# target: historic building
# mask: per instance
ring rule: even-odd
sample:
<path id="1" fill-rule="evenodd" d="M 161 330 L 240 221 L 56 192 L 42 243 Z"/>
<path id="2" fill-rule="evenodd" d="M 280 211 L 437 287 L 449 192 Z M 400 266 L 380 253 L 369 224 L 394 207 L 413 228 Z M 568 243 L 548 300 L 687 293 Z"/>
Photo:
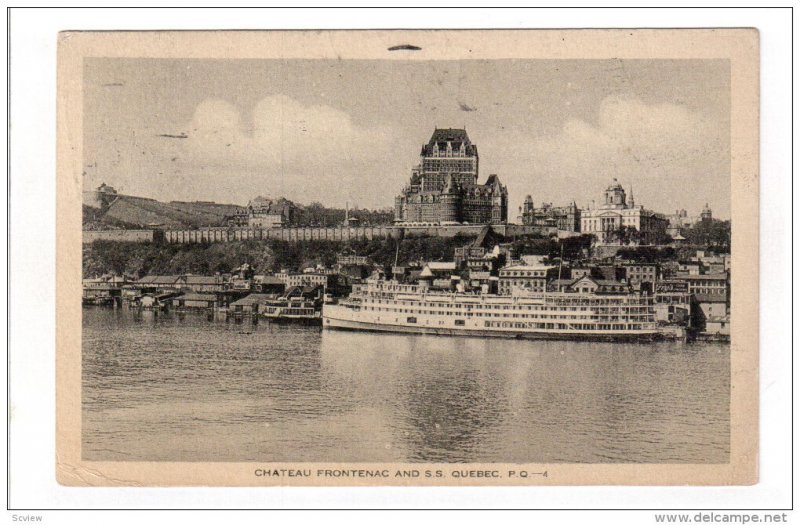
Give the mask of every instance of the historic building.
<path id="1" fill-rule="evenodd" d="M 541 208 L 535 208 L 531 195 L 527 195 L 522 207 L 520 209 L 519 222 L 524 225 L 555 228 L 559 230 L 573 232 L 579 232 L 581 227 L 581 211 L 577 206 L 575 202 L 569 205 L 561 207 L 556 207 L 549 203 L 543 203 Z"/>
<path id="2" fill-rule="evenodd" d="M 711 222 L 713 218 L 712 211 L 709 206 L 707 202 L 701 212 L 700 217 L 701 222 Z"/>
<path id="3" fill-rule="evenodd" d="M 507 221 L 508 196 L 506 187 L 501 184 L 497 175 L 490 175 L 485 185 L 478 184 L 479 162 L 477 147 L 471 143 L 465 129 L 436 129 L 429 142 L 422 147 L 419 165 L 413 168 L 410 182 L 395 200 L 395 223 L 452 224 L 464 223 L 477 224 L 501 224 Z"/>
<path id="4" fill-rule="evenodd" d="M 652 244 L 661 242 L 666 233 L 669 222 L 663 215 L 646 209 L 642 206 L 636 206 L 632 195 L 629 202 L 625 191 L 615 178 L 611 185 L 605 190 L 603 203 L 598 206 L 593 206 L 581 212 L 581 233 L 592 234 L 596 236 L 598 242 L 602 243 L 621 244 L 633 243 Z"/>
<path id="5" fill-rule="evenodd" d="M 90 207 L 100 209 L 104 211 L 117 199 L 118 195 L 116 190 L 112 187 L 103 183 L 99 187 L 94 190 L 86 191 L 83 192 L 83 204 Z"/>
<path id="6" fill-rule="evenodd" d="M 244 226 L 257 229 L 261 229 L 278 228 L 292 224 L 294 208 L 290 201 L 282 198 L 275 200 L 260 196 L 251 200 L 246 207 L 238 211 L 235 215 L 226 217 L 227 222 L 231 225 Z"/>
<path id="7" fill-rule="evenodd" d="M 669 222 L 666 233 L 674 238 L 680 236 L 680 230 L 690 228 L 700 222 L 711 222 L 712 218 L 712 211 L 709 207 L 708 203 L 706 203 L 699 216 L 689 216 L 686 209 L 676 210 L 675 213 L 666 217 Z"/>

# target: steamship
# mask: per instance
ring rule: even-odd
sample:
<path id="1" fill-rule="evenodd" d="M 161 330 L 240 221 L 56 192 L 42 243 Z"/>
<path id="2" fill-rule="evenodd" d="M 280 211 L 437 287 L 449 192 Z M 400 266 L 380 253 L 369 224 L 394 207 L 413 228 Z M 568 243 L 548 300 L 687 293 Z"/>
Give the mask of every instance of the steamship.
<path id="1" fill-rule="evenodd" d="M 648 295 L 576 293 L 566 292 L 534 292 L 517 290 L 510 295 L 460 292 L 438 292 L 422 286 L 379 280 L 356 286 L 350 296 L 336 304 L 325 304 L 322 314 L 324 329 L 335 329 L 465 336 L 619 341 L 623 340 L 644 341 L 658 339 L 660 335 L 655 318 L 654 299 Z"/>

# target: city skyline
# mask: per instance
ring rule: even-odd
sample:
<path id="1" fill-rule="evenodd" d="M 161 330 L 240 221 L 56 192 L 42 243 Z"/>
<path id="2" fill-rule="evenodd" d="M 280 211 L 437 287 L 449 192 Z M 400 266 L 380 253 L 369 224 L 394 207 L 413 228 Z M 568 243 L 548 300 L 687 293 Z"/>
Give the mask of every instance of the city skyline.
<path id="1" fill-rule="evenodd" d="M 480 152 L 480 181 L 496 173 L 509 189 L 509 221 L 515 221 L 525 196 L 531 194 L 537 207 L 544 201 L 564 206 L 574 200 L 581 209 L 597 200 L 614 177 L 635 194 L 637 203 L 668 215 L 681 208 L 696 216 L 707 201 L 718 218 L 730 218 L 730 103 L 728 62 L 723 60 L 571 61 L 525 60 L 414 62 L 408 61 L 87 59 L 84 68 L 84 189 L 91 189 L 104 182 L 125 193 L 164 200 L 206 200 L 243 205 L 258 195 L 281 196 L 302 204 L 318 201 L 327 206 L 343 208 L 346 202 L 365 208 L 389 209 L 419 159 L 419 149 L 435 127 L 466 128 Z"/>

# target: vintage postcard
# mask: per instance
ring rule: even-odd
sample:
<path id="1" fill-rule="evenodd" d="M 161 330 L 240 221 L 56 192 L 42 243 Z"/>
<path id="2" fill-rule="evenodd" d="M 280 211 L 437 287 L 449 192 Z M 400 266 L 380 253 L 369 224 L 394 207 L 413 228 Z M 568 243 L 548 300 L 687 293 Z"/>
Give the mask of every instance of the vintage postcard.
<path id="1" fill-rule="evenodd" d="M 65 32 L 58 36 L 57 478 L 61 484 L 138 486 L 403 485 L 742 485 L 758 481 L 758 32 L 750 29 L 592 30 Z"/>

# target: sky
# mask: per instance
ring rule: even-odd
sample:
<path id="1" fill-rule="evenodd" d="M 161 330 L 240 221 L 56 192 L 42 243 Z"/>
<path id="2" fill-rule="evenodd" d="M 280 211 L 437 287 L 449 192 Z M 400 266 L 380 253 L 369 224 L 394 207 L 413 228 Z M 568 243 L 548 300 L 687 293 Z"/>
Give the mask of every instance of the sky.
<path id="1" fill-rule="evenodd" d="M 681 208 L 696 216 L 707 202 L 717 218 L 730 218 L 730 73 L 728 60 L 476 60 L 438 61 L 362 60 L 204 60 L 89 58 L 84 60 L 84 189 L 96 187 L 105 182 L 125 194 L 168 200 L 200 200 L 243 205 L 256 196 L 285 197 L 302 204 L 317 202 L 334 207 L 390 208 L 418 162 L 420 150 L 436 127 L 465 128 L 480 155 L 479 182 L 496 173 L 509 190 L 509 219 L 513 222 L 526 195 L 530 194 L 538 208 L 544 201 L 563 206 L 574 201 L 583 208 L 600 199 L 614 177 L 645 207 L 667 214 Z"/>

